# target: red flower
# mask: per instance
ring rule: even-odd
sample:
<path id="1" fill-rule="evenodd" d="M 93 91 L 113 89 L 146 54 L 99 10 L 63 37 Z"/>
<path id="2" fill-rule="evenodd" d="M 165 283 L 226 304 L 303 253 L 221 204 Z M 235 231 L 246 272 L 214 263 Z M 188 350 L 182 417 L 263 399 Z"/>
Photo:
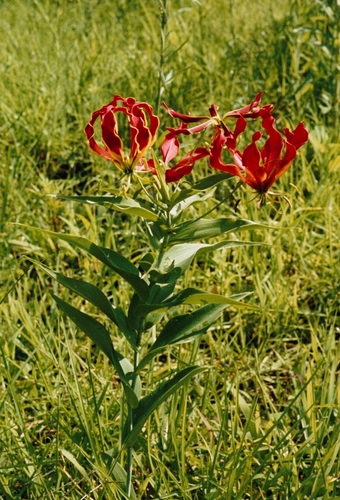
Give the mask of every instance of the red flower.
<path id="1" fill-rule="evenodd" d="M 193 169 L 195 162 L 202 158 L 209 156 L 209 151 L 204 147 L 198 147 L 191 151 L 180 161 L 165 171 L 165 179 L 167 183 L 179 181 L 182 177 L 190 174 Z M 160 149 L 164 165 L 167 168 L 169 164 L 178 154 L 180 146 L 176 133 L 170 131 L 165 137 Z M 156 175 L 157 170 L 153 159 L 149 159 L 145 168 L 147 169 Z"/>
<path id="2" fill-rule="evenodd" d="M 93 151 L 108 160 L 112 161 L 122 170 L 126 173 L 132 173 L 133 170 L 143 170 L 145 162 L 144 157 L 148 149 L 154 144 L 159 124 L 159 118 L 153 114 L 152 108 L 149 104 L 137 101 L 131 97 L 124 98 L 116 94 L 111 103 L 94 112 L 90 121 L 86 127 L 85 130 L 90 147 Z M 127 153 L 124 149 L 123 143 L 119 135 L 118 124 L 116 117 L 117 113 L 122 113 L 126 115 L 129 124 L 130 132 L 130 151 Z M 100 116 L 101 134 L 104 148 L 97 143 L 94 137 L 94 124 Z"/>
<path id="3" fill-rule="evenodd" d="M 218 113 L 218 106 L 213 103 L 209 109 L 210 116 L 193 116 L 189 114 L 187 115 L 177 112 L 170 108 L 163 102 L 163 105 L 171 116 L 175 118 L 179 118 L 182 122 L 179 128 L 173 129 L 167 129 L 175 133 L 190 134 L 200 132 L 209 126 L 212 125 L 218 126 L 223 128 L 225 132 L 229 133 L 229 130 L 223 121 L 227 118 L 237 118 L 241 116 L 245 118 L 257 118 L 271 112 L 274 107 L 272 104 L 261 107 L 260 104 L 263 92 L 263 91 L 256 95 L 249 105 L 226 113 L 221 119 Z M 195 122 L 203 121 L 204 122 L 189 129 L 186 125 L 184 128 L 183 124 L 195 123 Z"/>
<path id="4" fill-rule="evenodd" d="M 274 107 L 272 104 L 266 105 L 261 107 L 260 104 L 262 97 L 264 91 L 260 91 L 256 96 L 250 104 L 244 107 L 228 112 L 224 116 L 224 118 L 231 117 L 235 117 L 237 118 L 241 116 L 245 118 L 252 118 L 254 119 L 263 116 L 268 113 L 272 111 Z"/>
<path id="5" fill-rule="evenodd" d="M 177 182 L 183 177 L 190 174 L 194 166 L 196 161 L 205 157 L 209 156 L 209 151 L 204 147 L 198 147 L 191 151 L 180 161 L 169 169 L 166 170 L 165 174 L 166 182 Z M 177 137 L 174 133 L 171 132 L 167 134 L 161 147 L 161 151 L 165 165 L 168 165 L 171 160 L 177 155 L 180 147 Z"/>
<path id="6" fill-rule="evenodd" d="M 179 149 L 179 142 L 176 135 L 182 134 L 186 135 L 200 132 L 212 125 L 216 127 L 221 127 L 225 134 L 231 137 L 232 133 L 223 121 L 223 118 L 243 116 L 247 118 L 256 118 L 261 115 L 270 111 L 274 107 L 270 105 L 262 107 L 259 106 L 263 92 L 260 92 L 248 106 L 235 110 L 229 112 L 221 119 L 218 113 L 218 106 L 213 103 L 209 109 L 210 116 L 197 116 L 187 115 L 177 112 L 170 108 L 163 102 L 163 105 L 171 116 L 175 118 L 179 118 L 181 122 L 178 128 L 166 128 L 169 132 L 166 136 L 161 149 L 163 160 L 166 166 L 177 154 Z M 208 150 L 204 147 L 199 147 L 190 152 L 178 163 L 166 171 L 166 182 L 177 182 L 183 177 L 191 173 L 196 161 L 209 155 Z M 188 124 L 194 123 L 202 121 L 204 122 L 192 127 L 188 128 Z M 148 162 L 149 168 L 151 167 L 150 162 Z"/>
<path id="7" fill-rule="evenodd" d="M 226 133 L 222 130 L 218 128 L 212 142 L 212 147 L 210 153 L 210 165 L 214 168 L 229 173 L 238 177 L 261 195 L 266 194 L 275 181 L 287 171 L 295 157 L 298 149 L 308 141 L 308 133 L 302 121 L 293 132 L 286 128 L 284 130 L 286 138 L 284 140 L 275 127 L 275 119 L 270 113 L 266 113 L 262 118 L 262 126 L 269 136 L 261 150 L 258 149 L 257 142 L 263 136 L 262 132 L 258 131 L 253 134 L 252 143 L 246 147 L 242 153 L 236 149 L 236 139 L 245 129 L 247 124 L 243 116 L 238 117 L 234 133 Z M 233 156 L 234 164 L 228 164 L 223 163 L 221 155 L 223 149 L 228 149 Z"/>
<path id="8" fill-rule="evenodd" d="M 220 121 L 218 114 L 218 107 L 213 103 L 209 109 L 210 116 L 197 116 L 187 115 L 177 112 L 170 108 L 163 102 L 163 106 L 173 118 L 179 118 L 182 122 L 179 127 L 180 128 L 175 129 L 167 128 L 174 133 L 181 133 L 186 135 L 199 132 L 205 129 L 210 125 L 218 125 Z M 201 121 L 204 120 L 204 122 L 194 127 L 188 128 L 187 124 Z"/>

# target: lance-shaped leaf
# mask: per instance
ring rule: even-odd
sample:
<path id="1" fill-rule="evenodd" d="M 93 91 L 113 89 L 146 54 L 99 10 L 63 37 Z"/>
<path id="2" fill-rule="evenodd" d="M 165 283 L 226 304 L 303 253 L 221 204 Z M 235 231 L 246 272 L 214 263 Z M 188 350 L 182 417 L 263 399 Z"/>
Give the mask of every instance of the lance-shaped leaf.
<path id="1" fill-rule="evenodd" d="M 161 346 L 148 352 L 141 360 L 138 365 L 135 369 L 134 373 L 136 375 L 140 373 L 142 369 L 144 369 L 154 357 L 163 353 L 165 349 L 164 346 Z"/>
<path id="2" fill-rule="evenodd" d="M 59 239 L 68 243 L 77 248 L 84 250 L 95 257 L 122 277 L 131 285 L 141 298 L 146 300 L 149 292 L 149 288 L 145 281 L 140 278 L 138 269 L 126 258 L 113 250 L 103 247 L 97 245 L 86 238 L 62 233 L 56 233 L 52 231 L 44 230 L 36 227 L 26 226 L 32 229 L 37 230 L 49 236 L 54 239 Z"/>
<path id="3" fill-rule="evenodd" d="M 233 177 L 231 174 L 223 172 L 224 173 L 220 173 L 205 177 L 204 177 L 192 185 L 193 189 L 198 190 L 204 190 L 209 189 L 216 186 L 217 185 L 222 182 Z"/>
<path id="4" fill-rule="evenodd" d="M 228 306 L 227 297 L 222 297 L 218 295 L 221 299 L 225 299 L 224 302 L 211 303 L 191 313 L 180 315 L 170 319 L 161 332 L 157 339 L 135 369 L 135 374 L 139 373 L 154 357 L 163 352 L 165 347 L 169 345 L 181 344 L 195 339 L 207 331 L 207 330 L 216 320 L 220 315 L 222 310 Z M 197 297 L 201 294 L 196 293 L 193 297 Z M 215 295 L 213 294 L 203 294 L 206 295 Z"/>
<path id="5" fill-rule="evenodd" d="M 169 299 L 161 303 L 148 304 L 140 303 L 135 307 L 135 314 L 139 317 L 144 317 L 148 314 L 154 311 L 161 311 L 165 312 L 169 309 L 176 306 L 185 304 L 189 305 L 206 304 L 221 304 L 230 305 L 236 307 L 241 307 L 244 309 L 250 309 L 261 310 L 258 306 L 251 304 L 240 302 L 246 297 L 252 294 L 252 292 L 247 292 L 233 295 L 229 297 L 213 293 L 209 293 L 193 288 L 188 288 L 174 295 Z"/>
<path id="6" fill-rule="evenodd" d="M 114 322 L 119 329 L 125 336 L 133 348 L 137 349 L 135 341 L 136 341 L 136 333 L 130 326 L 127 318 L 121 308 L 113 306 L 104 293 L 96 286 L 90 283 L 80 280 L 69 278 L 53 270 L 33 259 L 29 258 L 30 261 L 59 283 L 88 301 L 103 312 L 110 320 Z"/>
<path id="7" fill-rule="evenodd" d="M 192 295 L 186 298 L 183 303 L 192 305 L 199 304 L 221 304 L 230 305 L 234 307 L 242 307 L 242 309 L 254 309 L 259 311 L 260 309 L 257 305 L 240 302 L 241 300 L 250 295 L 252 295 L 252 292 L 246 292 L 238 294 L 233 295 L 228 297 L 217 294 L 211 293 L 201 292 Z"/>
<path id="8" fill-rule="evenodd" d="M 176 191 L 172 197 L 170 206 L 173 207 L 182 201 L 193 195 L 206 190 L 214 187 L 221 182 L 227 179 L 233 177 L 229 174 L 225 173 L 213 175 L 204 178 L 191 186 L 193 187 L 188 189 L 183 189 Z"/>
<path id="9" fill-rule="evenodd" d="M 212 190 L 205 193 L 203 192 L 198 192 L 194 194 L 188 196 L 180 201 L 176 202 L 173 206 L 170 212 L 171 216 L 174 217 L 182 216 L 182 215 L 188 207 L 196 203 L 200 203 L 213 196 L 214 192 L 213 190 Z"/>
<path id="10" fill-rule="evenodd" d="M 205 370 L 205 368 L 196 366 L 192 366 L 177 373 L 173 378 L 162 383 L 150 394 L 141 399 L 137 408 L 133 410 L 133 428 L 129 433 L 125 428 L 125 438 L 122 444 L 126 447 L 130 447 L 134 445 L 145 423 L 149 417 L 159 406 L 163 402 L 190 379 L 195 375 Z"/>
<path id="11" fill-rule="evenodd" d="M 166 307 L 163 312 L 161 311 L 157 311 L 158 307 L 154 307 L 144 308 L 144 302 L 140 300 L 137 294 L 134 294 L 130 302 L 128 313 L 128 320 L 130 325 L 138 332 L 145 331 L 149 329 L 160 321 L 167 309 Z M 157 289 L 161 298 L 162 296 L 162 290 Z M 173 289 L 172 286 L 171 293 Z"/>
<path id="12" fill-rule="evenodd" d="M 143 203 L 136 200 L 132 198 L 127 198 L 120 196 L 58 196 L 58 198 L 68 200 L 91 204 L 109 205 L 111 209 L 130 215 L 138 216 L 151 221 L 158 221 L 158 215 L 145 206 Z"/>
<path id="13" fill-rule="evenodd" d="M 128 403 L 133 408 L 137 408 L 140 386 L 135 392 L 129 383 L 129 379 L 125 374 L 130 372 L 129 367 L 132 366 L 122 355 L 115 350 L 112 344 L 109 332 L 107 330 L 102 324 L 90 316 L 80 311 L 53 294 L 52 296 L 62 311 L 106 354 L 114 366 L 124 387 L 125 392 Z"/>
<path id="14" fill-rule="evenodd" d="M 169 282 L 158 282 L 150 284 L 150 292 L 148 300 L 148 303 L 153 303 L 162 302 L 169 298 L 172 294 L 176 284 L 177 279 L 169 280 Z"/>
<path id="15" fill-rule="evenodd" d="M 175 316 L 169 320 L 150 349 L 151 351 L 161 346 L 165 346 L 183 343 L 190 341 L 205 333 L 208 328 L 213 324 L 220 315 L 222 311 L 228 304 L 224 303 L 225 304 L 208 304 L 190 313 Z"/>
<path id="16" fill-rule="evenodd" d="M 262 245 L 262 243 L 256 242 L 248 242 L 225 240 L 214 244 L 200 243 L 180 243 L 173 246 L 163 254 L 159 266 L 159 271 L 162 273 L 169 274 L 170 277 L 175 276 L 175 270 L 180 270 L 177 273 L 176 280 L 182 274 L 184 273 L 191 263 L 194 258 L 223 248 L 234 248 L 246 246 L 255 246 Z M 171 269 L 172 274 L 168 273 L 168 269 Z M 163 278 L 161 282 L 165 282 Z"/>
<path id="17" fill-rule="evenodd" d="M 170 244 L 178 242 L 186 242 L 218 236 L 230 232 L 234 232 L 239 230 L 260 228 L 265 226 L 248 220 L 224 218 L 217 219 L 200 219 L 193 221 L 189 221 L 179 225 L 175 228 L 173 230 L 168 239 L 168 243 Z"/>

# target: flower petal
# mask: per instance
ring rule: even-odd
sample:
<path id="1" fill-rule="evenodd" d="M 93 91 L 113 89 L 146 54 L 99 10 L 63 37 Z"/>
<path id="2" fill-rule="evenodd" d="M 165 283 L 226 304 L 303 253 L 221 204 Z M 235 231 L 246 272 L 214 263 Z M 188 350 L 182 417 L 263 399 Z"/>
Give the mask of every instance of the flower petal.
<path id="1" fill-rule="evenodd" d="M 308 141 L 308 131 L 305 129 L 303 121 L 302 123 L 301 121 L 292 133 L 288 128 L 284 129 L 286 137 L 288 142 L 293 145 L 296 149 L 298 149 Z"/>
<path id="2" fill-rule="evenodd" d="M 85 131 L 87 138 L 88 139 L 90 148 L 96 153 L 100 155 L 106 159 L 112 161 L 113 159 L 111 155 L 108 150 L 103 148 L 97 144 L 96 140 L 94 138 L 94 124 L 98 117 L 102 116 L 102 112 L 103 108 L 101 110 L 95 111 L 92 115 L 91 119 L 87 126 L 85 127 Z"/>
<path id="3" fill-rule="evenodd" d="M 179 142 L 176 135 L 172 133 L 168 133 L 165 137 L 163 142 L 160 148 L 162 155 L 164 163 L 167 165 L 178 153 L 180 146 Z"/>
<path id="4" fill-rule="evenodd" d="M 183 122 L 180 123 L 179 127 L 175 128 L 167 127 L 167 131 L 168 130 L 174 134 L 179 135 L 179 134 L 188 135 L 200 132 L 207 128 L 209 126 L 215 123 L 215 120 L 208 120 L 203 123 L 197 125 L 193 127 L 188 128 L 187 124 Z"/>
<path id="5" fill-rule="evenodd" d="M 131 132 L 131 156 L 133 161 L 137 158 L 144 155 L 149 148 L 154 144 L 159 124 L 159 118 L 152 113 L 152 108 L 149 104 L 141 102 L 135 102 L 129 111 L 130 130 Z M 146 118 L 146 117 L 148 117 L 149 123 Z"/>
<path id="6" fill-rule="evenodd" d="M 269 113 L 274 107 L 272 104 L 260 107 L 261 98 L 264 91 L 260 91 L 256 96 L 250 104 L 242 108 L 237 109 L 229 112 L 225 114 L 225 117 L 237 117 L 241 115 L 246 118 L 257 118 L 262 115 L 264 111 Z"/>
<path id="7" fill-rule="evenodd" d="M 177 112 L 169 107 L 167 106 L 165 102 L 162 102 L 163 107 L 165 108 L 170 115 L 171 116 L 175 118 L 178 118 L 185 123 L 193 123 L 198 121 L 205 120 L 210 117 L 204 116 L 193 116 L 189 114 L 188 115 Z"/>
<path id="8" fill-rule="evenodd" d="M 209 109 L 209 112 L 211 117 L 217 117 L 218 115 L 218 111 L 219 107 L 216 105 L 214 104 L 213 103 Z"/>
<path id="9" fill-rule="evenodd" d="M 243 116 L 241 115 L 238 119 L 236 123 L 234 132 L 233 132 L 226 127 L 224 127 L 225 142 L 228 149 L 233 155 L 236 150 L 236 142 L 239 135 L 244 132 L 245 128 L 246 130 L 247 123 Z"/>
<path id="10" fill-rule="evenodd" d="M 284 158 L 278 161 L 274 166 L 271 173 L 268 176 L 266 183 L 266 192 L 275 183 L 278 178 L 282 176 L 290 167 L 292 163 L 296 156 L 296 148 L 292 145 L 290 143 L 286 143 L 286 149 L 285 153 Z"/>
<path id="11" fill-rule="evenodd" d="M 203 147 L 199 147 L 194 150 L 190 151 L 182 160 L 170 169 L 166 170 L 166 183 L 173 182 L 177 182 L 183 177 L 190 174 L 193 169 L 195 162 L 209 155 L 209 151 Z"/>
<path id="12" fill-rule="evenodd" d="M 165 175 L 166 183 L 177 182 L 185 176 L 190 174 L 192 172 L 194 165 L 192 164 L 188 164 L 176 169 L 177 168 L 171 168 L 173 169 L 166 170 Z"/>
<path id="13" fill-rule="evenodd" d="M 167 130 L 173 134 L 174 135 L 178 135 L 182 134 L 186 135 L 190 135 L 190 132 L 188 128 L 188 125 L 182 122 L 180 124 L 178 128 L 167 127 Z"/>
<path id="14" fill-rule="evenodd" d="M 275 127 L 275 118 L 270 114 L 268 114 L 263 117 L 262 124 L 263 128 L 265 129 L 269 136 L 262 149 L 261 154 L 262 162 L 265 167 L 268 174 L 269 175 L 273 169 L 273 165 L 280 159 L 284 143 L 283 139 L 281 135 Z"/>
<path id="15" fill-rule="evenodd" d="M 118 134 L 118 125 L 114 113 L 114 108 L 111 106 L 107 106 L 102 108 L 103 112 L 101 115 L 101 121 L 102 137 L 104 142 L 111 154 L 111 158 L 114 160 L 123 162 L 123 144 Z"/>
<path id="16" fill-rule="evenodd" d="M 229 173 L 232 175 L 240 176 L 240 170 L 236 165 L 223 163 L 222 158 L 222 151 L 226 144 L 227 139 L 224 133 L 221 129 L 217 128 L 217 132 L 213 138 L 210 151 L 210 164 L 212 168 Z"/>
<path id="17" fill-rule="evenodd" d="M 242 162 L 246 173 L 246 177 L 250 178 L 254 181 L 261 183 L 265 180 L 267 176 L 264 167 L 260 165 L 261 155 L 256 143 L 261 137 L 263 133 L 259 132 L 254 133 L 251 144 L 246 147 L 243 153 L 242 158 Z"/>

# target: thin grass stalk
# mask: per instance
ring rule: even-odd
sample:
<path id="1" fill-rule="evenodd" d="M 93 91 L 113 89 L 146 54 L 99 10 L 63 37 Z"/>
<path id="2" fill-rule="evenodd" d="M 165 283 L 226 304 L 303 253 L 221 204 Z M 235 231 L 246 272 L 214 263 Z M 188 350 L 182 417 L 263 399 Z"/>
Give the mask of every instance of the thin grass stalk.
<path id="1" fill-rule="evenodd" d="M 339 0 L 334 8 L 335 24 L 336 28 L 335 28 L 334 44 L 336 52 L 335 61 L 335 73 L 334 71 L 336 81 L 335 84 L 335 120 L 334 124 L 335 126 L 335 130 L 338 130 L 339 124 L 339 117 L 340 109 L 339 111 L 340 95 L 340 77 L 338 69 L 340 64 L 340 15 Z M 335 41 L 337 37 L 337 44 Z"/>
<path id="2" fill-rule="evenodd" d="M 167 33 L 166 31 L 167 19 L 167 0 L 158 0 L 160 11 L 160 53 L 159 58 L 158 81 L 157 91 L 156 108 L 156 114 L 159 115 L 162 95 L 164 88 L 163 84 L 164 82 L 164 74 L 163 70 L 165 59 L 165 49 Z"/>

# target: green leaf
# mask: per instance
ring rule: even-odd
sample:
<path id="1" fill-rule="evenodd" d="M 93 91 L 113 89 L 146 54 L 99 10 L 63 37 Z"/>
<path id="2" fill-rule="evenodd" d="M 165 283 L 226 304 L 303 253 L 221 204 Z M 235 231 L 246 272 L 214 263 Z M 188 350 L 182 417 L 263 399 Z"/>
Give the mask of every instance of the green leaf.
<path id="1" fill-rule="evenodd" d="M 168 309 L 181 304 L 187 303 L 186 300 L 190 297 L 197 294 L 204 293 L 199 290 L 190 287 L 179 292 L 167 300 L 165 300 L 162 302 L 154 303 L 140 304 L 136 310 L 136 314 L 148 314 L 153 311 L 160 309 L 164 309 L 166 312 Z"/>
<path id="2" fill-rule="evenodd" d="M 68 243 L 77 248 L 84 250 L 112 269 L 130 284 L 142 299 L 146 300 L 148 296 L 149 290 L 148 286 L 145 281 L 140 278 L 138 269 L 127 259 L 118 253 L 110 249 L 99 246 L 84 237 L 75 236 L 62 233 L 57 233 L 30 226 L 26 226 L 33 230 L 37 230 L 49 236 L 54 239 L 59 239 Z"/>
<path id="3" fill-rule="evenodd" d="M 130 447 L 134 445 L 146 421 L 149 417 L 160 405 L 163 402 L 190 379 L 195 375 L 205 370 L 205 368 L 196 366 L 192 366 L 177 373 L 173 378 L 162 383 L 150 394 L 141 399 L 137 408 L 133 410 L 133 429 L 129 432 L 125 431 L 125 438 L 122 444 L 126 447 Z"/>
<path id="4" fill-rule="evenodd" d="M 75 201 L 83 203 L 106 205 L 109 205 L 111 209 L 122 212 L 128 215 L 138 216 L 151 221 L 158 221 L 158 215 L 149 209 L 145 207 L 142 203 L 132 198 L 127 198 L 120 196 L 58 196 L 58 198 L 62 199 Z"/>
<path id="5" fill-rule="evenodd" d="M 62 285 L 79 295 L 99 309 L 112 321 L 113 321 L 120 330 L 125 336 L 133 348 L 137 350 L 136 343 L 136 333 L 130 326 L 127 318 L 121 308 L 114 307 L 103 292 L 97 287 L 85 281 L 72 279 L 54 271 L 46 266 L 33 259 L 28 258 L 35 266 L 39 268 Z"/>
<path id="6" fill-rule="evenodd" d="M 145 272 L 149 271 L 149 270 L 152 266 L 154 263 L 156 258 L 156 254 L 151 252 L 145 254 L 138 260 L 138 264 L 141 269 Z"/>
<path id="7" fill-rule="evenodd" d="M 199 304 L 221 304 L 230 305 L 235 307 L 239 307 L 256 310 L 261 310 L 258 306 L 252 304 L 248 304 L 240 301 L 244 298 L 252 294 L 252 292 L 247 292 L 239 294 L 233 295 L 229 297 L 211 293 L 199 292 L 201 293 L 194 294 L 188 297 L 183 303 L 192 305 Z"/>
<path id="8" fill-rule="evenodd" d="M 199 304 L 222 304 L 229 305 L 246 309 L 261 310 L 258 306 L 241 302 L 244 298 L 252 294 L 252 292 L 247 292 L 230 296 L 228 297 L 212 293 L 208 293 L 192 288 L 188 288 L 171 297 L 170 299 L 160 303 L 148 304 L 140 304 L 136 306 L 135 311 L 136 316 L 142 318 L 154 311 L 161 311 L 165 312 L 169 309 L 176 306 L 184 304 L 196 305 Z"/>
<path id="9" fill-rule="evenodd" d="M 218 219 L 199 219 L 192 222 L 191 221 L 181 224 L 175 228 L 169 237 L 168 242 L 170 244 L 177 242 L 189 242 L 200 239 L 213 237 L 230 232 L 234 232 L 242 229 L 253 229 L 266 226 L 248 220 L 224 218 Z"/>
<path id="10" fill-rule="evenodd" d="M 191 263 L 195 256 L 199 256 L 224 248 L 234 248 L 246 246 L 257 246 L 263 244 L 258 242 L 246 242 L 225 240 L 214 244 L 200 243 L 182 243 L 175 245 L 165 252 L 162 257 L 159 266 L 159 271 L 166 274 L 170 268 L 175 277 L 175 270 L 178 269 L 180 270 L 176 279 L 182 274 L 184 273 Z"/>
<path id="11" fill-rule="evenodd" d="M 148 235 L 149 240 L 153 249 L 158 249 L 162 246 L 164 239 L 167 234 L 167 229 L 161 224 L 152 222 L 148 222 L 145 226 L 147 235 Z"/>
<path id="12" fill-rule="evenodd" d="M 181 216 L 187 208 L 195 203 L 200 203 L 213 196 L 214 191 L 210 191 L 206 193 L 198 192 L 194 194 L 189 195 L 189 194 L 178 201 L 177 200 L 175 204 L 171 204 L 172 207 L 170 213 L 172 217 L 176 217 Z"/>
<path id="13" fill-rule="evenodd" d="M 117 484 L 125 491 L 126 483 L 126 479 L 127 473 L 117 460 L 113 462 L 114 460 L 110 453 L 112 450 L 107 451 L 109 452 L 102 452 L 101 456 L 105 459 L 107 469 L 111 472 Z M 130 495 L 130 500 L 136 500 L 137 498 L 134 490 L 132 487 Z M 111 464 L 113 463 L 113 467 Z"/>
<path id="14" fill-rule="evenodd" d="M 167 346 L 187 342 L 203 334 L 216 320 L 220 315 L 222 311 L 228 304 L 224 303 L 222 304 L 208 304 L 190 313 L 175 316 L 169 320 L 150 349 L 151 351 L 161 346 Z"/>
<path id="15" fill-rule="evenodd" d="M 223 173 L 218 174 L 206 177 L 203 179 L 192 185 L 191 189 L 182 189 L 179 191 L 175 192 L 171 199 L 171 207 L 173 207 L 182 201 L 188 198 L 193 195 L 214 187 L 219 183 L 232 177 L 231 174 Z"/>
<path id="16" fill-rule="evenodd" d="M 193 189 L 200 190 L 204 190 L 209 189 L 224 181 L 229 179 L 233 177 L 231 174 L 225 173 L 219 173 L 217 174 L 205 177 L 194 184 L 192 185 Z"/>
<path id="17" fill-rule="evenodd" d="M 145 303 L 140 302 L 138 307 L 135 311 L 135 315 L 143 319 L 143 321 L 145 317 L 145 328 L 148 329 L 157 324 L 163 317 L 168 308 L 162 308 L 155 307 L 151 305 L 151 307 L 144 307 Z M 175 287 L 176 283 L 175 281 L 165 284 L 154 284 L 150 286 L 150 295 L 148 301 L 151 303 L 160 301 L 163 302 L 171 296 Z"/>
<path id="18" fill-rule="evenodd" d="M 53 298 L 64 313 L 106 354 L 114 366 L 123 384 L 128 402 L 132 408 L 136 408 L 138 405 L 138 397 L 137 395 L 130 385 L 123 367 L 126 363 L 125 358 L 119 353 L 113 347 L 109 333 L 103 325 L 90 316 L 80 311 L 53 294 L 51 294 Z M 132 367 L 131 372 L 133 371 L 133 366 L 129 364 Z"/>
<path id="19" fill-rule="evenodd" d="M 148 352 L 141 360 L 136 368 L 134 372 L 135 374 L 139 374 L 144 367 L 156 356 L 164 352 L 164 346 L 161 346 Z"/>

